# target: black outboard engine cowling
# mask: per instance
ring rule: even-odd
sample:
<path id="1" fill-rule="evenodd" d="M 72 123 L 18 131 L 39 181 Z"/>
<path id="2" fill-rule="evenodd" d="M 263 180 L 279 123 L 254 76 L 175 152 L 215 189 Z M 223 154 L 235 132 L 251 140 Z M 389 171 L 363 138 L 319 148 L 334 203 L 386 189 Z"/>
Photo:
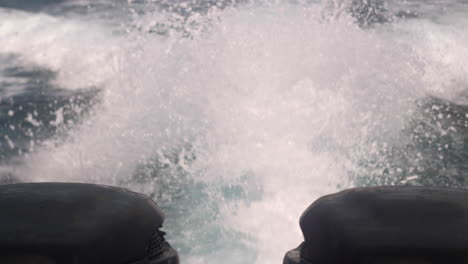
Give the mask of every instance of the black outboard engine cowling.
<path id="1" fill-rule="evenodd" d="M 164 215 L 160 208 L 147 196 L 119 188 L 89 184 L 61 183 L 28 183 L 0 185 L 0 263 L 5 264 L 137 264 L 178 264 L 179 260 L 177 253 L 164 239 L 164 233 L 160 229 L 164 220 Z"/>
<path id="2" fill-rule="evenodd" d="M 300 224 L 305 240 L 299 247 L 288 252 L 284 259 L 284 264 L 414 264 L 425 264 L 468 263 L 468 192 L 463 190 L 416 187 L 374 187 L 352 189 L 323 197 L 314 202 L 301 216 Z"/>

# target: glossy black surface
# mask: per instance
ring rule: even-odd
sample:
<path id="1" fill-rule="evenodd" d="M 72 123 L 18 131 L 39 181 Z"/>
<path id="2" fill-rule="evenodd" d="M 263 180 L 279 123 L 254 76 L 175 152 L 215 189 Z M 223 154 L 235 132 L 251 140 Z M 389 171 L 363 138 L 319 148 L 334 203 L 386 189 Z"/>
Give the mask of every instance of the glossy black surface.
<path id="1" fill-rule="evenodd" d="M 32 184 L 13 184 L 0 186 L 0 209 L 2 213 L 0 219 L 0 259 L 34 258 L 43 260 L 47 263 L 123 263 L 128 263 L 138 261 L 146 258 L 146 250 L 148 243 L 156 229 L 162 225 L 164 219 L 164 215 L 157 205 L 147 196 L 118 188 L 105 186 L 86 184 L 56 183 L 36 183 Z"/>
<path id="2" fill-rule="evenodd" d="M 288 253 L 284 263 L 327 263 L 331 264 L 352 263 L 467 263 L 468 257 L 468 192 L 463 190 L 416 187 L 403 187 L 380 187 L 351 189 L 323 197 L 314 202 L 303 214 L 300 220 L 300 225 L 304 235 L 305 241 L 301 247 Z M 295 257 L 299 252 L 300 258 Z"/>

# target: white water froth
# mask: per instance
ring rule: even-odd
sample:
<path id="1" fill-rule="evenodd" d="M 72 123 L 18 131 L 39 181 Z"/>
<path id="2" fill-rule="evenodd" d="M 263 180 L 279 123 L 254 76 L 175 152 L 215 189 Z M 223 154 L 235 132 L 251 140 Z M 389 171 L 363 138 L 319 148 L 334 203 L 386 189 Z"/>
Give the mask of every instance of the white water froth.
<path id="1" fill-rule="evenodd" d="M 115 37 L 111 36 L 110 31 L 91 21 L 84 21 L 66 20 L 42 14 L 32 14 L 18 11 L 4 10 L 0 8 L 0 53 L 21 55 L 26 62 L 35 63 L 58 72 L 56 83 L 60 86 L 64 86 L 69 89 L 84 88 L 104 85 L 115 73 L 116 44 Z"/>
<path id="2" fill-rule="evenodd" d="M 210 250 L 206 248 L 197 231 L 205 228 L 196 224 L 181 225 L 183 237 L 169 237 L 175 246 L 192 248 L 182 254 L 182 263 L 280 263 L 285 252 L 299 244 L 302 240 L 298 222 L 301 212 L 317 197 L 353 185 L 352 178 L 359 169 L 359 161 L 365 158 L 376 143 L 396 143 L 407 118 L 415 111 L 415 101 L 435 91 L 439 94 L 451 96 L 460 92 L 450 81 L 464 82 L 467 71 L 466 60 L 452 61 L 466 55 L 467 36 L 461 27 L 452 27 L 449 33 L 441 26 L 428 21 L 401 22 L 365 30 L 355 25 L 348 16 L 334 21 L 322 21 L 319 5 L 306 7 L 280 4 L 272 6 L 229 9 L 213 15 L 207 31 L 191 38 L 167 37 L 132 32 L 127 36 L 104 35 L 98 27 L 84 21 L 67 22 L 41 15 L 7 14 L 1 13 L 6 20 L 0 28 L 2 43 L 1 51 L 19 53 L 33 61 L 61 71 L 60 81 L 66 88 L 90 84 L 104 87 L 103 102 L 88 119 L 65 140 L 51 140 L 48 146 L 26 157 L 23 165 L 13 169 L 25 181 L 64 181 L 93 182 L 116 185 L 130 180 L 138 164 L 181 145 L 190 143 L 197 158 L 190 164 L 179 163 L 194 181 L 210 186 L 240 184 L 252 195 L 236 201 L 222 198 L 216 201 L 220 216 L 214 220 L 207 219 L 206 226 L 220 225 L 224 231 L 235 231 L 246 235 L 240 241 L 246 246 L 241 249 L 224 247 L 232 241 L 222 240 Z M 161 186 L 140 186 L 136 183 L 125 186 L 151 193 Z M 201 205 L 192 214 L 203 218 L 209 208 Z M 255 251 L 253 255 L 242 252 L 245 248 Z M 207 193 L 215 199 L 222 197 L 217 193 Z M 177 199 L 168 198 L 169 208 Z M 166 197 L 174 195 L 168 187 Z M 166 221 L 185 222 L 175 218 Z"/>

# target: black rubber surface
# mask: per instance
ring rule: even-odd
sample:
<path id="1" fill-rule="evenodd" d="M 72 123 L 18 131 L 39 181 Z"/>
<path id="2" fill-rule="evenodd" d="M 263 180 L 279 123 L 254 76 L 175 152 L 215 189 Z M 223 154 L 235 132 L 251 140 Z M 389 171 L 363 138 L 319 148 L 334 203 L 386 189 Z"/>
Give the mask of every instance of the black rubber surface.
<path id="1" fill-rule="evenodd" d="M 20 184 L 0 185 L 0 261 L 15 263 L 70 263 L 77 264 L 110 263 L 114 264 L 135 262 L 146 258 L 148 244 L 157 228 L 161 226 L 164 220 L 164 216 L 161 210 L 149 197 L 122 189 L 113 187 L 87 184 L 57 183 Z"/>
<path id="2" fill-rule="evenodd" d="M 301 216 L 300 224 L 305 240 L 301 246 L 287 254 L 284 263 L 338 264 L 352 263 L 468 263 L 468 192 L 462 190 L 415 187 L 376 187 L 372 188 L 357 188 L 322 197 L 313 203 Z"/>

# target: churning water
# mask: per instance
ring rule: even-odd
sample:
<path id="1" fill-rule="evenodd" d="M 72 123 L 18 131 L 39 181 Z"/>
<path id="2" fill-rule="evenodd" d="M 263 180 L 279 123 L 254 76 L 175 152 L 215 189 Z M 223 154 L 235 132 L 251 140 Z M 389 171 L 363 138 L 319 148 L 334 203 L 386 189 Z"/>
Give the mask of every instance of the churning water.
<path id="1" fill-rule="evenodd" d="M 279 1 L 138 0 L 132 1 L 36 0 L 0 1 L 0 182 L 56 181 L 89 182 L 122 186 L 151 195 L 167 214 L 165 229 L 173 246 L 180 251 L 182 263 L 281 263 L 285 251 L 298 245 L 302 239 L 298 224 L 299 215 L 316 197 L 352 186 L 409 184 L 466 188 L 468 173 L 468 5 L 465 1 L 342 1 Z"/>

